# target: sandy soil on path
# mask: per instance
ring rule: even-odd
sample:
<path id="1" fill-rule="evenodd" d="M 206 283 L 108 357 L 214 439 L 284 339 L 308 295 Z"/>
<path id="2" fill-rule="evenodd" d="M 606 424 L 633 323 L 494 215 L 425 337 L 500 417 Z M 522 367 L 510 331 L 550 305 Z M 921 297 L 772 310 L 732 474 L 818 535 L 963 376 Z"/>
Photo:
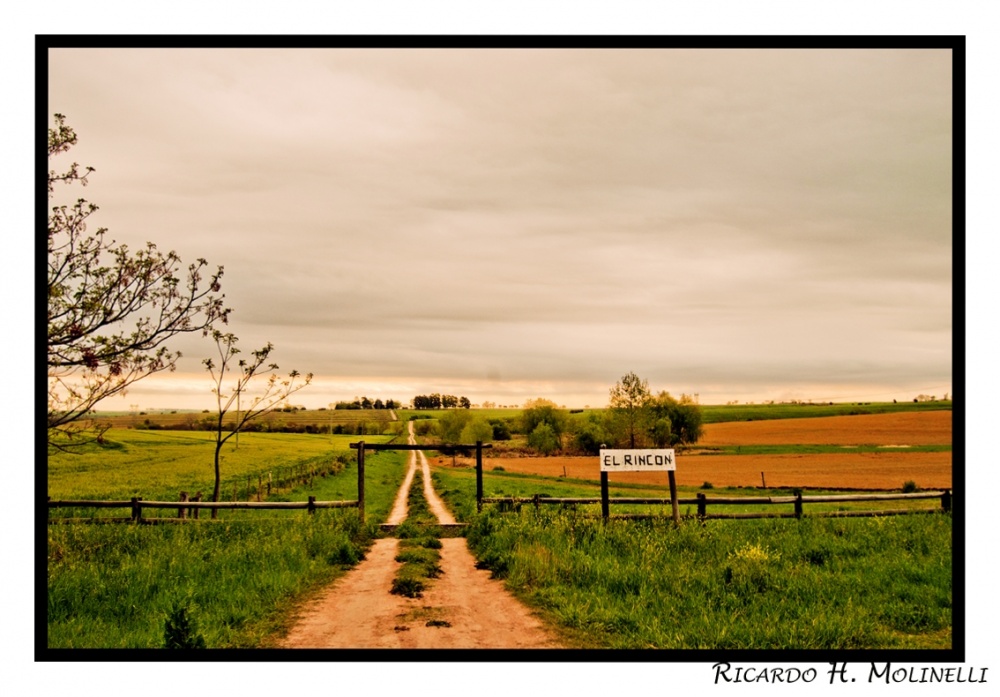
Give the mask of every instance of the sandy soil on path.
<path id="1" fill-rule="evenodd" d="M 502 588 L 500 582 L 490 579 L 488 571 L 474 569 L 475 562 L 463 538 L 446 538 L 442 540 L 441 560 L 442 574 L 420 598 L 406 598 L 390 594 L 392 580 L 400 563 L 394 561 L 398 547 L 397 539 L 378 539 L 365 560 L 303 609 L 302 617 L 280 646 L 286 648 L 400 648 L 477 649 L 558 648 L 558 642 L 528 610 Z"/>
<path id="2" fill-rule="evenodd" d="M 559 644 L 554 635 L 485 570 L 478 570 L 464 538 L 441 539 L 441 576 L 432 580 L 421 598 L 407 598 L 391 594 L 392 581 L 401 564 L 395 561 L 399 546 L 398 539 L 377 539 L 361 563 L 303 607 L 296 623 L 279 646 L 283 648 L 395 648 L 482 649 L 558 648 Z M 430 507 L 442 524 L 455 523 L 454 519 L 430 484 L 429 466 L 421 451 L 411 451 L 410 467 L 388 520 L 397 524 L 406 518 L 406 500 L 419 461 L 424 474 L 424 491 Z M 410 443 L 415 442 L 410 422 Z"/>

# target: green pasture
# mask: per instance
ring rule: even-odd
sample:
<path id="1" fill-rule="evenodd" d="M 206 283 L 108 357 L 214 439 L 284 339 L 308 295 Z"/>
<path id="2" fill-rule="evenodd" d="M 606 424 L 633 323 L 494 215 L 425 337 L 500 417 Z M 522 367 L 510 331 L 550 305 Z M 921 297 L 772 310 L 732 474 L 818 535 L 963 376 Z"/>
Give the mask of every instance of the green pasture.
<path id="1" fill-rule="evenodd" d="M 289 411 L 277 410 L 266 414 L 255 421 L 255 426 L 265 430 L 279 430 L 288 426 L 314 426 L 321 430 L 334 428 L 338 425 L 355 425 L 364 423 L 387 428 L 393 421 L 393 412 L 389 410 L 360 410 L 332 409 L 314 410 L 298 409 Z M 218 416 L 208 411 L 172 411 L 154 410 L 147 412 L 95 412 L 90 417 L 92 421 L 110 425 L 115 428 L 160 429 L 188 430 L 200 427 L 205 420 L 214 423 Z"/>
<path id="2" fill-rule="evenodd" d="M 950 648 L 952 616 L 951 516 L 945 515 L 901 516 L 885 518 L 841 519 L 685 521 L 678 527 L 667 519 L 604 521 L 576 510 L 528 507 L 504 513 L 492 508 L 473 518 L 467 537 L 478 561 L 563 633 L 570 645 L 586 648 L 639 649 L 779 649 L 790 650 Z"/>
<path id="3" fill-rule="evenodd" d="M 319 511 L 312 517 L 293 512 L 280 518 L 207 521 L 186 524 L 156 526 L 60 524 L 48 526 L 47 641 L 48 648 L 162 648 L 165 644 L 165 622 L 172 612 L 185 609 L 208 648 L 263 646 L 283 627 L 299 602 L 361 559 L 373 536 L 370 527 L 361 526 L 353 508 L 340 511 Z"/>
<path id="4" fill-rule="evenodd" d="M 545 616 L 571 645 L 585 648 L 664 649 L 835 649 L 950 648 L 951 636 L 951 515 L 941 513 L 873 518 L 810 518 L 810 512 L 899 508 L 940 510 L 939 501 L 806 504 L 803 519 L 696 520 L 696 505 L 681 505 L 681 526 L 673 525 L 670 505 L 612 505 L 610 521 L 600 519 L 600 504 L 538 505 L 485 504 L 481 514 L 475 508 L 475 472 L 470 468 L 438 468 L 433 474 L 436 487 L 458 518 L 469 523 L 467 536 L 476 558 L 520 598 Z M 484 494 L 488 497 L 600 497 L 599 485 L 592 481 L 545 477 L 493 470 L 483 473 Z M 678 498 L 794 495 L 792 490 L 678 487 Z M 666 487 L 611 482 L 610 497 L 670 498 Z M 709 506 L 709 513 L 792 512 L 792 504 L 751 506 Z M 653 516 L 644 520 L 614 517 L 638 513 Z M 810 489 L 805 495 L 837 493 Z"/>
<path id="5" fill-rule="evenodd" d="M 745 404 L 727 405 L 701 405 L 704 424 L 726 422 L 855 415 L 952 410 L 952 400 L 938 400 L 931 402 L 874 402 L 830 403 Z"/>
<path id="6" fill-rule="evenodd" d="M 810 512 L 888 508 L 889 502 L 806 504 L 804 519 L 697 521 L 694 505 L 682 506 L 680 527 L 672 524 L 669 505 L 613 505 L 612 514 L 653 514 L 656 519 L 601 521 L 599 505 L 488 505 L 476 512 L 474 468 L 433 468 L 434 485 L 459 520 L 467 522 L 469 543 L 480 563 L 561 631 L 571 645 L 591 648 L 728 649 L 851 649 L 946 648 L 951 644 L 951 516 L 943 514 L 862 518 L 810 518 Z M 366 454 L 366 521 L 362 525 L 355 509 L 304 511 L 223 511 L 219 520 L 175 525 L 104 525 L 53 523 L 47 527 L 47 643 L 52 648 L 158 648 L 170 644 L 174 618 L 190 619 L 185 632 L 210 648 L 271 647 L 305 599 L 361 559 L 389 511 L 405 473 L 408 453 L 387 451 Z M 105 445 L 90 444 L 78 453 L 48 452 L 48 494 L 54 499 L 176 499 L 180 491 L 211 493 L 213 442 L 211 432 L 124 428 L 108 431 Z M 357 496 L 356 452 L 348 446 L 360 437 L 283 433 L 245 433 L 223 450 L 223 498 L 251 481 L 298 469 L 326 472 L 273 494 L 271 500 L 345 500 Z M 598 482 L 486 470 L 483 490 L 487 497 L 600 497 Z M 752 412 L 726 407 L 717 420 L 789 418 L 787 408 L 805 416 L 815 405 L 757 405 Z M 794 494 L 788 490 L 710 487 L 679 487 L 680 498 Z M 421 574 L 433 576 L 427 533 L 411 523 L 396 532 L 416 540 L 406 560 L 426 565 Z M 611 481 L 611 497 L 669 498 L 668 488 Z M 791 506 L 709 506 L 709 512 L 791 512 Z M 415 519 L 427 518 L 416 481 L 411 498 Z M 862 406 L 894 409 L 951 408 L 937 403 Z M 900 507 L 939 508 L 935 500 L 894 503 Z M 759 454 L 761 446 L 743 447 L 736 453 Z M 364 436 L 365 441 L 386 442 L 394 436 Z M 492 410 L 509 419 L 521 410 Z M 412 412 L 398 411 L 402 425 Z"/>
<path id="7" fill-rule="evenodd" d="M 166 645 L 167 620 L 182 611 L 192 624 L 193 638 L 201 637 L 208 648 L 251 648 L 271 645 L 288 625 L 297 607 L 312 594 L 361 560 L 387 515 L 407 469 L 407 452 L 383 452 L 366 458 L 366 522 L 361 524 L 356 508 L 316 511 L 222 511 L 219 519 L 168 525 L 108 525 L 53 523 L 47 527 L 47 645 L 52 648 L 160 648 Z M 146 479 L 138 467 L 131 477 L 126 471 L 135 466 L 136 442 L 125 437 L 123 444 L 131 446 L 108 466 L 129 486 L 148 491 L 154 481 L 170 491 L 194 476 L 180 471 L 185 459 L 178 454 L 155 479 Z M 348 467 L 336 474 L 314 478 L 310 483 L 271 497 L 275 500 L 343 500 L 356 498 L 356 469 Z M 255 453 L 277 468 L 308 459 L 326 451 L 312 439 L 282 433 L 261 440 Z M 67 465 L 50 475 L 57 491 L 69 491 L 76 475 Z M 95 498 L 115 498 L 125 484 L 115 483 L 103 488 L 95 482 L 92 489 Z M 157 456 L 151 454 L 140 462 L 151 468 Z M 334 444 L 334 452 L 346 447 L 347 438 Z M 240 451 L 252 452 L 248 444 L 241 442 Z M 99 467 L 89 477 L 100 481 Z M 164 444 L 160 456 L 172 449 Z"/>
<path id="8" fill-rule="evenodd" d="M 105 445 L 92 444 L 73 452 L 52 451 L 48 453 L 48 495 L 54 499 L 125 499 L 138 495 L 148 500 L 175 500 L 180 491 L 211 493 L 214 481 L 214 433 L 194 431 L 156 431 L 112 428 L 105 436 Z M 221 465 L 223 481 L 222 492 L 231 498 L 233 486 L 244 487 L 248 476 L 256 487 L 259 475 L 266 482 L 269 472 L 273 477 L 293 467 L 321 466 L 332 462 L 340 456 L 348 460 L 356 456 L 348 444 L 357 441 L 357 436 L 300 434 L 241 433 L 238 440 L 232 439 L 223 447 Z M 383 443 L 388 437 L 367 436 L 372 440 Z"/>

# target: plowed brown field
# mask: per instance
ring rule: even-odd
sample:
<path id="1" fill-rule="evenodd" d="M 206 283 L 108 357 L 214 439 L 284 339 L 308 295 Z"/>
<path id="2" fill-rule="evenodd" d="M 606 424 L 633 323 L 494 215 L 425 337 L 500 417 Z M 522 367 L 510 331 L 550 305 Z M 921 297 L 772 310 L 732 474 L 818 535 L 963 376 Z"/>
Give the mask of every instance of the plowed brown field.
<path id="1" fill-rule="evenodd" d="M 906 445 L 952 444 L 951 411 L 811 418 L 714 424 L 706 425 L 702 445 L 789 445 L 802 444 L 891 446 L 874 452 L 855 453 L 752 455 L 713 455 L 690 453 L 678 455 L 676 479 L 680 486 L 698 486 L 710 481 L 714 486 L 762 486 L 762 473 L 767 487 L 829 488 L 887 490 L 901 488 L 906 481 L 914 481 L 920 489 L 950 488 L 952 484 L 952 452 L 907 452 Z M 484 471 L 500 466 L 506 471 L 599 480 L 599 466 L 597 457 L 489 458 L 484 458 Z M 656 484 L 667 487 L 667 473 L 622 473 L 614 475 L 611 482 Z"/>
<path id="2" fill-rule="evenodd" d="M 699 445 L 713 446 L 718 445 L 811 444 L 860 445 L 947 445 L 952 443 L 952 411 L 947 411 L 920 412 L 773 420 L 708 424 Z"/>

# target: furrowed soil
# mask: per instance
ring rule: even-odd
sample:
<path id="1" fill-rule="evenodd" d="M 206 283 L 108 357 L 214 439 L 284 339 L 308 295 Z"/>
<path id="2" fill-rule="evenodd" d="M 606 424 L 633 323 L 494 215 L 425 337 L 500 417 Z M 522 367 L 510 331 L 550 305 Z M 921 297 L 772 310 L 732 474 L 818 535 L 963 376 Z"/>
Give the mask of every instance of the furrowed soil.
<path id="1" fill-rule="evenodd" d="M 675 479 L 680 486 L 698 486 L 710 481 L 714 486 L 759 487 L 764 482 L 768 488 L 830 488 L 876 490 L 899 489 L 908 480 L 925 489 L 952 487 L 952 452 L 907 452 L 907 447 L 919 445 L 950 445 L 952 441 L 952 415 L 950 411 L 941 411 L 708 424 L 698 449 L 679 453 Z M 485 473 L 498 466 L 508 472 L 581 479 L 600 480 L 597 457 L 528 457 L 494 458 L 488 456 L 483 458 Z M 707 454 L 704 447 L 736 445 L 813 445 L 872 446 L 874 451 L 812 454 L 734 455 Z M 627 482 L 668 486 L 667 472 L 628 473 Z M 473 462 L 459 458 L 457 464 L 468 466 Z M 448 458 L 440 460 L 440 464 L 451 463 Z"/>

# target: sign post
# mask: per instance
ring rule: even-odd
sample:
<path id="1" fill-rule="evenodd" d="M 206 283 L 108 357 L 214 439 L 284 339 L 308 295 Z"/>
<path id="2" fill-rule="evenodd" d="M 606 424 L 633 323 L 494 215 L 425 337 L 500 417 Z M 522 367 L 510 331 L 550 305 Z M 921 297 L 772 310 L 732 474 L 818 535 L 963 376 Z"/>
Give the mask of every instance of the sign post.
<path id="1" fill-rule="evenodd" d="M 609 514 L 609 499 L 607 483 L 607 474 L 612 472 L 667 471 L 668 475 L 674 524 L 679 524 L 680 518 L 675 476 L 676 464 L 674 449 L 602 449 L 600 451 L 600 466 L 602 485 L 602 513 L 606 519 Z"/>

